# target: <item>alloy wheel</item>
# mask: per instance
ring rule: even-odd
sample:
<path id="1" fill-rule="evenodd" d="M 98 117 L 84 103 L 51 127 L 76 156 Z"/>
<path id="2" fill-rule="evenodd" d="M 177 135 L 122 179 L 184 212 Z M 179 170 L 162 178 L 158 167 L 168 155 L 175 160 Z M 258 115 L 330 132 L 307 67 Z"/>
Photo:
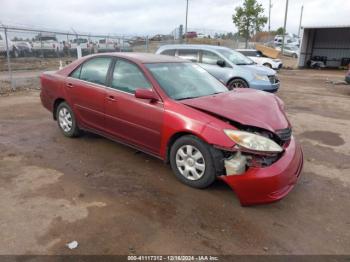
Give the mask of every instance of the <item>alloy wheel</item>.
<path id="1" fill-rule="evenodd" d="M 203 156 L 201 152 L 195 147 L 191 145 L 184 145 L 178 149 L 176 153 L 176 165 L 178 169 L 182 176 L 189 180 L 199 180 L 204 175 L 206 166 L 205 165 L 205 161 Z"/>
<path id="2" fill-rule="evenodd" d="M 246 88 L 248 87 L 244 81 L 239 79 L 235 79 L 237 80 L 233 80 L 229 85 L 229 89 L 231 90 L 237 88 Z"/>
<path id="3" fill-rule="evenodd" d="M 62 130 L 67 133 L 71 131 L 73 123 L 71 114 L 67 108 L 63 107 L 62 107 L 59 112 L 59 124 Z"/>

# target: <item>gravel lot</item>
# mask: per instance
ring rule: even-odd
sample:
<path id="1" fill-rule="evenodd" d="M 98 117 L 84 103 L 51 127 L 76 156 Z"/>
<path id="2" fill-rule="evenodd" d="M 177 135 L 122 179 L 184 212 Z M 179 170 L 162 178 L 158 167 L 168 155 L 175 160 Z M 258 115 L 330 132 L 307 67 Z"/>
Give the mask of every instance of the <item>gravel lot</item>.
<path id="1" fill-rule="evenodd" d="M 285 199 L 278 203 L 242 208 L 233 192 L 223 183 L 219 181 L 206 190 L 198 190 L 185 186 L 176 180 L 169 167 L 158 160 L 106 139 L 90 134 L 77 139 L 70 139 L 63 137 L 49 113 L 40 105 L 39 90 L 27 90 L 0 97 L 0 254 L 350 254 L 350 102 L 350 86 L 327 84 L 326 79 L 342 79 L 345 72 L 333 71 L 291 70 L 280 72 L 282 87 L 278 95 L 286 102 L 286 109 L 294 128 L 294 134 L 302 144 L 305 154 L 305 166 L 298 185 Z M 79 242 L 78 248 L 70 251 L 65 244 L 74 240 Z"/>

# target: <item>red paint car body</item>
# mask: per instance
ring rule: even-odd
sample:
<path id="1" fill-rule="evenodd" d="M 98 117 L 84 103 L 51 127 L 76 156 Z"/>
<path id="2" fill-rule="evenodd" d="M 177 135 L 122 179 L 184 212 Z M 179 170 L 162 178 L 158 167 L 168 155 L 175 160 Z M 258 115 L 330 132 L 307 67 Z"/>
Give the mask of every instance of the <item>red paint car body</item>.
<path id="1" fill-rule="evenodd" d="M 48 72 L 41 75 L 41 102 L 47 109 L 55 114 L 58 104 L 64 100 L 73 109 L 79 128 L 99 134 L 116 141 L 129 145 L 166 161 L 169 159 L 169 150 L 176 139 L 187 134 L 194 135 L 214 148 L 227 152 L 233 151 L 236 145 L 222 130 L 227 129 L 238 129 L 243 126 L 252 127 L 276 134 L 281 130 L 290 130 L 290 125 L 283 110 L 283 103 L 275 95 L 259 91 L 247 89 L 242 89 L 194 99 L 186 99 L 179 101 L 171 99 L 161 87 L 145 64 L 160 63 L 187 63 L 186 61 L 173 57 L 146 54 L 130 53 L 113 53 L 109 54 L 97 55 L 85 57 L 56 72 Z M 227 174 L 218 176 L 224 181 L 236 192 L 242 205 L 246 205 L 271 202 L 281 199 L 293 188 L 302 169 L 303 157 L 301 148 L 291 135 L 283 145 L 284 150 L 275 162 L 265 167 L 250 167 L 243 175 L 233 175 Z M 70 74 L 83 63 L 96 57 L 110 57 L 114 60 L 125 60 L 137 66 L 142 72 L 152 86 L 152 90 L 137 90 L 135 95 L 119 91 L 109 87 L 72 78 Z"/>

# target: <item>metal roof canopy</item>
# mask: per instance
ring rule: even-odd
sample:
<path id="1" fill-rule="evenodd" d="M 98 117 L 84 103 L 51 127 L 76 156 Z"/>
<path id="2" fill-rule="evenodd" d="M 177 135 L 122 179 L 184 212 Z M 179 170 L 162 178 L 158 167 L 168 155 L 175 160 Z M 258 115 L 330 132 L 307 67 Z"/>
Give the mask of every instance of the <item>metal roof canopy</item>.
<path id="1" fill-rule="evenodd" d="M 350 28 L 350 24 L 348 25 L 310 25 L 302 26 L 302 29 L 316 29 L 331 28 Z"/>
<path id="2" fill-rule="evenodd" d="M 299 67 L 306 67 L 309 60 L 313 57 L 323 57 L 323 59 L 326 59 L 326 67 L 337 67 L 344 66 L 344 63 L 350 63 L 350 25 L 308 25 L 303 27 L 303 32 L 301 41 L 299 61 L 298 63 Z"/>

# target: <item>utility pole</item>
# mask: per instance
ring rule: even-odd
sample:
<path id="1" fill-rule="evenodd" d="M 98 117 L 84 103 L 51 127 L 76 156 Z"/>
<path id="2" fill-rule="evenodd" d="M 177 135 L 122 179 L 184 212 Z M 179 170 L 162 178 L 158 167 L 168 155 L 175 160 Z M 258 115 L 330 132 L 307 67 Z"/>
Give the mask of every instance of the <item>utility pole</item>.
<path id="1" fill-rule="evenodd" d="M 185 28 L 185 41 L 187 44 L 187 33 L 188 27 L 187 29 L 188 23 L 188 0 L 186 0 L 186 13 Z"/>
<path id="2" fill-rule="evenodd" d="M 10 50 L 8 38 L 7 32 L 7 28 L 4 26 L 6 25 L 0 24 L 3 25 L 4 29 L 6 48 L 6 53 L 7 59 L 8 69 L 10 80 L 11 90 L 15 90 L 15 85 L 14 87 L 12 72 L 10 58 Z"/>
<path id="3" fill-rule="evenodd" d="M 272 31 L 271 30 L 271 11 L 272 5 L 271 4 L 271 0 L 269 0 L 269 19 L 268 28 L 268 32 Z"/>
<path id="4" fill-rule="evenodd" d="M 300 37 L 301 26 L 302 22 L 303 10 L 303 4 L 301 7 L 301 11 L 299 24 L 298 33 L 298 37 Z"/>
<path id="5" fill-rule="evenodd" d="M 284 21 L 283 34 L 282 45 L 281 52 L 283 56 L 284 47 L 285 43 L 286 27 L 287 20 L 288 8 L 288 0 L 286 0 L 285 16 Z"/>

